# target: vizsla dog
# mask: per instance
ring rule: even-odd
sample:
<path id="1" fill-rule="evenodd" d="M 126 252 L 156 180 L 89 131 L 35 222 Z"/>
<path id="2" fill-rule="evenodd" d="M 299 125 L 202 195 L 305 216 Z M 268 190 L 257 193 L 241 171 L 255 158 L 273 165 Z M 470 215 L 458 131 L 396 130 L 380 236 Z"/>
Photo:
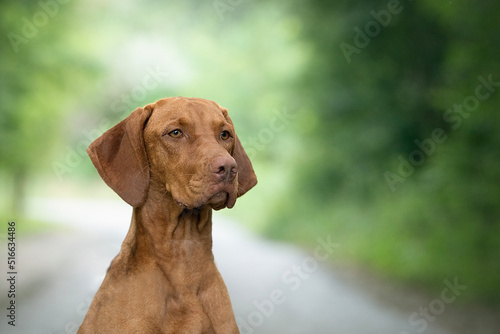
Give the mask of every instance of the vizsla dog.
<path id="1" fill-rule="evenodd" d="M 214 262 L 212 251 L 212 211 L 234 206 L 236 199 L 254 186 L 257 182 L 251 163 L 236 135 L 234 127 L 226 109 L 211 101 L 197 98 L 176 97 L 163 99 L 134 111 L 128 117 L 106 132 L 89 146 L 87 152 L 103 180 L 125 201 L 133 207 L 131 226 L 118 255 L 112 262 L 77 334 L 97 333 L 118 334 L 174 333 L 178 334 L 239 333 L 226 287 Z"/>

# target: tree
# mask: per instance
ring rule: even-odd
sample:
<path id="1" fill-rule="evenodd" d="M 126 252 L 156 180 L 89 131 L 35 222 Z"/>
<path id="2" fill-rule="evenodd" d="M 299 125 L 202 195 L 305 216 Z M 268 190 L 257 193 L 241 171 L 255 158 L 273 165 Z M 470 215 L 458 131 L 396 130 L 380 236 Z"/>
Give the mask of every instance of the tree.
<path id="1" fill-rule="evenodd" d="M 5 37 L 0 54 L 0 68 L 2 75 L 0 94 L 0 144 L 0 168 L 12 179 L 12 205 L 15 212 L 22 211 L 26 178 L 38 168 L 50 155 L 53 144 L 61 132 L 62 127 L 61 122 L 63 113 L 69 102 L 70 92 L 92 73 L 92 64 L 78 48 L 76 44 L 68 41 L 79 37 L 64 28 L 64 24 L 74 16 L 73 6 L 55 1 L 46 2 L 2 2 L 1 7 L 0 34 Z"/>
<path id="2" fill-rule="evenodd" d="M 498 2 L 487 1 L 480 4 L 386 1 L 318 1 L 296 3 L 290 7 L 301 13 L 305 28 L 303 37 L 313 48 L 310 64 L 296 88 L 302 103 L 311 106 L 309 113 L 301 118 L 312 120 L 313 126 L 304 126 L 302 132 L 303 148 L 297 155 L 295 190 L 287 192 L 291 202 L 306 201 L 304 214 L 279 215 L 273 218 L 283 223 L 272 225 L 272 233 L 295 231 L 296 235 L 285 234 L 290 237 L 308 237 L 329 231 L 353 240 L 350 256 L 398 276 L 431 284 L 444 275 L 452 273 L 470 279 L 476 297 L 499 300 L 498 283 L 500 258 L 498 254 L 500 221 L 500 169 L 499 132 L 494 128 L 498 121 L 500 74 L 497 58 L 500 50 L 498 27 L 494 19 L 500 11 Z M 348 228 L 347 223 L 332 217 L 333 210 L 346 210 L 346 206 L 353 206 L 350 220 L 355 220 L 356 229 Z M 495 273 L 497 279 L 484 277 L 483 272 Z"/>

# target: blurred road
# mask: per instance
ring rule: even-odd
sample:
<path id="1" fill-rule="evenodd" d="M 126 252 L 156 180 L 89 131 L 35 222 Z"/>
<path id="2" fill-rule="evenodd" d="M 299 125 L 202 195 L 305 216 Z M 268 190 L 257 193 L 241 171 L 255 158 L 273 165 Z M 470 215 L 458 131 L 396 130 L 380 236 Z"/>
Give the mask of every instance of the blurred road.
<path id="1" fill-rule="evenodd" d="M 438 327 L 439 319 L 426 321 L 424 316 L 418 316 L 409 321 L 410 314 L 430 304 L 419 304 L 411 311 L 399 309 L 395 306 L 383 301 L 339 275 L 324 261 L 334 254 L 336 247 L 341 247 L 325 236 L 318 240 L 318 246 L 313 253 L 309 254 L 291 245 L 267 241 L 251 233 L 235 223 L 216 215 L 214 219 L 214 252 L 216 261 L 229 290 L 240 329 L 242 334 L 254 333 L 321 334 L 406 334 L 421 333 L 448 334 L 453 333 Z M 93 295 L 100 285 L 110 261 L 118 252 L 129 226 L 131 210 L 126 204 L 112 201 L 52 199 L 32 199 L 29 212 L 38 218 L 63 225 L 65 229 L 40 236 L 18 238 L 19 272 L 17 324 L 15 328 L 8 326 L 3 314 L 0 326 L 0 333 L 75 333 L 83 318 Z M 4 306 L 4 289 L 3 285 L 0 299 Z"/>

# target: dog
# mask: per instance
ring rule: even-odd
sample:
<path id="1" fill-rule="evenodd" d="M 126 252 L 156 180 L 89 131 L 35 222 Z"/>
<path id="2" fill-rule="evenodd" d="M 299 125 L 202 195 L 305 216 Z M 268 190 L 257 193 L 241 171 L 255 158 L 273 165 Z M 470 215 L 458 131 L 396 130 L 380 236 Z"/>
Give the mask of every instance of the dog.
<path id="1" fill-rule="evenodd" d="M 87 151 L 100 176 L 122 199 L 133 207 L 131 225 L 119 253 L 113 260 L 100 288 L 94 298 L 77 334 L 102 333 L 119 333 L 234 334 L 239 333 L 226 287 L 214 261 L 212 250 L 212 211 L 233 207 L 237 199 L 256 185 L 257 179 L 251 163 L 238 138 L 227 110 L 213 101 L 197 98 L 172 97 L 163 99 L 136 110 L 89 145 Z"/>

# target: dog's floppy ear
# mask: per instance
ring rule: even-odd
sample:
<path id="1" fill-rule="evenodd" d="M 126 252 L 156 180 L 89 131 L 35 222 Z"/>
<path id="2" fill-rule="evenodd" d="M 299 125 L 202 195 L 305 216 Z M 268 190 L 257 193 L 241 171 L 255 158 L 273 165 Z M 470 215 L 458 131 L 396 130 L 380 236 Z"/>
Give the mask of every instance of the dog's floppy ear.
<path id="1" fill-rule="evenodd" d="M 236 134 L 234 134 L 235 144 L 233 150 L 232 155 L 236 162 L 238 166 L 238 190 L 237 197 L 241 196 L 257 184 L 257 178 L 250 160 Z M 228 114 L 227 109 L 219 106 L 219 107 L 227 121 L 235 128 Z"/>
<path id="2" fill-rule="evenodd" d="M 107 131 L 93 142 L 87 147 L 87 152 L 102 179 L 126 202 L 134 207 L 140 206 L 145 200 L 148 194 L 150 173 L 148 161 L 144 143 L 143 131 L 147 121 L 151 115 L 153 109 L 153 105 L 148 105 L 143 108 L 138 108 L 132 112 L 129 116 Z"/>
<path id="3" fill-rule="evenodd" d="M 241 196 L 257 184 L 257 178 L 252 166 L 251 162 L 248 156 L 244 150 L 242 145 L 237 136 L 235 134 L 235 146 L 233 150 L 233 157 L 237 163 L 238 167 L 238 190 L 237 197 Z"/>

